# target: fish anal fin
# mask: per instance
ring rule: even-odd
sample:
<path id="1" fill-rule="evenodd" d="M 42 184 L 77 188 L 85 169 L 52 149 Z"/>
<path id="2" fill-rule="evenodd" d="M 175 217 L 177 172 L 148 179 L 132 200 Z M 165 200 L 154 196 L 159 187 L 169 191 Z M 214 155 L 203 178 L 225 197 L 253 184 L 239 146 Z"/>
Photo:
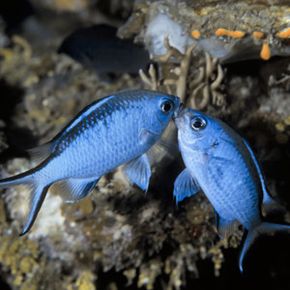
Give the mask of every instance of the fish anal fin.
<path id="1" fill-rule="evenodd" d="M 126 164 L 124 168 L 124 172 L 128 178 L 130 182 L 134 183 L 135 184 L 140 188 L 146 192 L 147 192 L 151 175 L 150 163 L 146 154 L 143 154 L 143 155 L 133 160 Z"/>
<path id="2" fill-rule="evenodd" d="M 176 203 L 178 203 L 187 197 L 189 197 L 195 195 L 199 190 L 200 192 L 200 188 L 197 182 L 192 176 L 189 170 L 188 169 L 184 169 L 178 176 L 175 181 L 174 184 L 174 190 L 173 194 L 176 200 Z"/>
<path id="3" fill-rule="evenodd" d="M 95 180 L 79 179 L 70 178 L 72 179 L 68 179 L 61 181 L 54 185 L 55 190 L 57 191 L 67 203 L 73 203 L 78 201 L 84 198 L 85 197 L 93 190 L 99 179 Z"/>
<path id="4" fill-rule="evenodd" d="M 232 235 L 233 235 L 235 231 L 237 228 L 237 221 L 233 220 L 228 220 L 223 218 L 216 213 L 216 217 L 217 221 L 216 220 L 219 236 L 223 239 L 227 239 Z"/>

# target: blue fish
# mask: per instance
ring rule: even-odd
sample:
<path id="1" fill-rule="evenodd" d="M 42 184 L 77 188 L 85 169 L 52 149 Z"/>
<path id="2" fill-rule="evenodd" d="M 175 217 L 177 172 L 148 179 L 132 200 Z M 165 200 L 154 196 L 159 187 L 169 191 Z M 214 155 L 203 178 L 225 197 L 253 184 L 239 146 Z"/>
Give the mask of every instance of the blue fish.
<path id="1" fill-rule="evenodd" d="M 143 90 L 119 92 L 101 99 L 93 103 L 80 112 L 73 121 L 69 124 L 54 138 L 48 143 L 33 150 L 34 154 L 41 156 L 43 161 L 36 167 L 26 172 L 0 181 L 0 188 L 5 188 L 13 185 L 26 184 L 30 186 L 32 194 L 31 209 L 21 235 L 23 235 L 29 231 L 35 220 L 50 186 L 57 182 L 61 182 L 62 191 L 70 196 L 71 200 L 75 201 L 83 198 L 89 194 L 103 175 L 113 170 L 120 165 L 125 164 L 124 171 L 130 181 L 138 186 L 143 190 L 147 191 L 151 174 L 150 165 L 146 153 L 159 139 L 172 118 L 179 110 L 180 102 L 178 97 L 173 96 L 162 93 Z"/>
<path id="2" fill-rule="evenodd" d="M 261 212 L 261 206 L 276 203 L 268 193 L 262 173 L 257 160 L 252 150 L 246 141 L 235 132 L 227 125 L 221 121 L 198 111 L 191 109 L 183 109 L 175 120 L 178 130 L 178 141 L 180 150 L 186 167 L 177 178 L 174 185 L 174 195 L 177 202 L 202 190 L 209 200 L 216 212 L 218 230 L 221 234 L 230 233 L 234 222 L 239 222 L 248 232 L 239 259 L 239 266 L 241 273 L 243 270 L 243 261 L 247 251 L 259 234 L 264 233 L 270 233 L 274 231 L 290 231 L 290 226 L 264 222 Z"/>

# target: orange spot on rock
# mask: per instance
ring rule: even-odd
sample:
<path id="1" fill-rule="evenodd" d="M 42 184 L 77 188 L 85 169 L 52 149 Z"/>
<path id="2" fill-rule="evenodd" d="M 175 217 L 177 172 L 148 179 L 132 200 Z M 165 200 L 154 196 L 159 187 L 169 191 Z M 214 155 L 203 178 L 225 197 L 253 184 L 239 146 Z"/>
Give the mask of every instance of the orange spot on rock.
<path id="1" fill-rule="evenodd" d="M 199 39 L 201 35 L 200 31 L 196 30 L 192 30 L 191 35 L 194 39 Z"/>
<path id="2" fill-rule="evenodd" d="M 241 31 L 235 31 L 229 30 L 222 28 L 220 28 L 215 31 L 215 35 L 219 37 L 222 36 L 226 36 L 237 39 L 243 38 L 245 36 L 245 32 Z"/>
<path id="3" fill-rule="evenodd" d="M 265 34 L 263 32 L 259 31 L 254 31 L 252 34 L 253 38 L 257 39 L 261 39 L 264 38 Z"/>
<path id="4" fill-rule="evenodd" d="M 271 52 L 269 44 L 267 41 L 265 41 L 262 46 L 262 48 L 260 54 L 261 59 L 265 60 L 269 60 L 271 57 Z"/>
<path id="5" fill-rule="evenodd" d="M 287 28 L 277 33 L 276 35 L 278 38 L 285 39 L 290 38 L 290 28 Z"/>

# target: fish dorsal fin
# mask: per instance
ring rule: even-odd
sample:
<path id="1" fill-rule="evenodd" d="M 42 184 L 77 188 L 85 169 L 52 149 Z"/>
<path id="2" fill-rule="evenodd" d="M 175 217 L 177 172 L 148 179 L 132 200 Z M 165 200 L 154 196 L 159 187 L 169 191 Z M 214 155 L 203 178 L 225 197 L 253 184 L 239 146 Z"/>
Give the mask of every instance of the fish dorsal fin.
<path id="1" fill-rule="evenodd" d="M 93 180 L 83 179 L 77 179 L 69 178 L 71 179 L 64 180 L 54 185 L 55 189 L 56 189 L 57 193 L 59 193 L 67 203 L 72 203 L 76 202 L 85 197 L 93 190 L 99 179 L 92 181 Z"/>
<path id="2" fill-rule="evenodd" d="M 150 163 L 146 154 L 143 154 L 143 155 L 133 160 L 126 164 L 123 170 L 127 177 L 128 177 L 129 181 L 135 184 L 140 188 L 146 192 L 147 192 L 151 175 Z"/>
<path id="3" fill-rule="evenodd" d="M 53 144 L 56 141 L 62 136 L 69 131 L 74 127 L 81 121 L 86 117 L 92 113 L 92 112 L 106 103 L 110 100 L 116 96 L 107 96 L 96 101 L 87 106 L 75 116 L 73 120 L 61 130 L 61 132 L 54 137 L 52 141 Z"/>
<path id="4" fill-rule="evenodd" d="M 53 142 L 49 142 L 42 145 L 38 146 L 34 148 L 28 149 L 27 151 L 30 156 L 35 162 L 39 163 L 48 158 L 52 151 L 53 146 Z"/>
<path id="5" fill-rule="evenodd" d="M 197 182 L 192 176 L 189 170 L 188 169 L 184 169 L 178 176 L 175 181 L 174 184 L 174 190 L 173 194 L 176 200 L 176 203 L 178 203 L 187 197 L 193 196 L 194 195 L 198 192 L 200 191 L 200 187 Z"/>
<path id="6" fill-rule="evenodd" d="M 79 112 L 73 120 L 66 126 L 49 142 L 34 148 L 26 150 L 32 158 L 34 160 L 39 163 L 40 162 L 46 159 L 53 151 L 58 142 L 59 138 L 69 131 L 81 121 L 95 110 L 100 107 L 108 101 L 114 97 L 115 96 L 109 96 L 102 98 L 92 103 L 86 107 L 80 112 Z"/>

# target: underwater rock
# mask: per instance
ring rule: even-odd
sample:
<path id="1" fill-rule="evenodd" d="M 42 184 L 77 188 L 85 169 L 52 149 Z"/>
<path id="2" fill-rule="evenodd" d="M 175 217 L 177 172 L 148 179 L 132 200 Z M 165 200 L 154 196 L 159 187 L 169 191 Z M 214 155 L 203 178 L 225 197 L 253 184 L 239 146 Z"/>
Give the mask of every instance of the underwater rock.
<path id="1" fill-rule="evenodd" d="M 135 1 L 134 11 L 128 22 L 128 30 L 126 25 L 122 28 L 121 33 L 124 37 L 132 34 L 132 31 L 147 43 L 151 54 L 157 57 L 162 53 L 166 54 L 166 48 L 162 42 L 167 36 L 169 39 L 169 45 L 184 54 L 186 47 L 191 45 L 191 43 L 195 43 L 198 48 L 207 52 L 214 58 L 218 58 L 223 62 L 230 62 L 254 58 L 259 58 L 266 60 L 275 55 L 284 56 L 290 54 L 289 42 L 290 32 L 289 22 L 290 12 L 289 2 L 285 1 L 254 1 L 244 0 L 223 2 L 225 1 L 187 1 L 177 2 L 168 0 L 152 1 L 141 1 Z M 152 33 L 152 28 L 157 24 L 159 33 Z M 138 22 L 134 19 L 142 17 L 143 22 Z M 133 23 L 137 26 L 133 30 L 131 26 Z"/>
<path id="2" fill-rule="evenodd" d="M 94 1 L 88 0 L 43 0 L 39 1 L 35 0 L 30 0 L 35 7 L 39 9 L 48 9 L 53 11 L 62 12 L 83 12 L 87 10 L 92 5 Z"/>
<path id="3" fill-rule="evenodd" d="M 133 6 L 135 1 L 133 0 L 121 0 L 115 1 L 117 0 L 98 0 L 96 4 L 96 7 L 103 13 L 109 17 L 112 17 L 118 19 L 122 19 L 126 20 L 130 15 L 132 12 Z"/>
<path id="4" fill-rule="evenodd" d="M 147 45 L 151 53 L 156 56 L 160 56 L 167 53 L 167 49 L 165 46 L 166 38 L 170 47 L 177 49 L 180 53 L 184 54 L 187 46 L 193 43 L 193 40 L 187 37 L 185 32 L 184 32 L 182 27 L 177 23 L 173 21 L 170 17 L 164 14 L 159 14 L 149 22 L 145 32 L 144 41 Z"/>

